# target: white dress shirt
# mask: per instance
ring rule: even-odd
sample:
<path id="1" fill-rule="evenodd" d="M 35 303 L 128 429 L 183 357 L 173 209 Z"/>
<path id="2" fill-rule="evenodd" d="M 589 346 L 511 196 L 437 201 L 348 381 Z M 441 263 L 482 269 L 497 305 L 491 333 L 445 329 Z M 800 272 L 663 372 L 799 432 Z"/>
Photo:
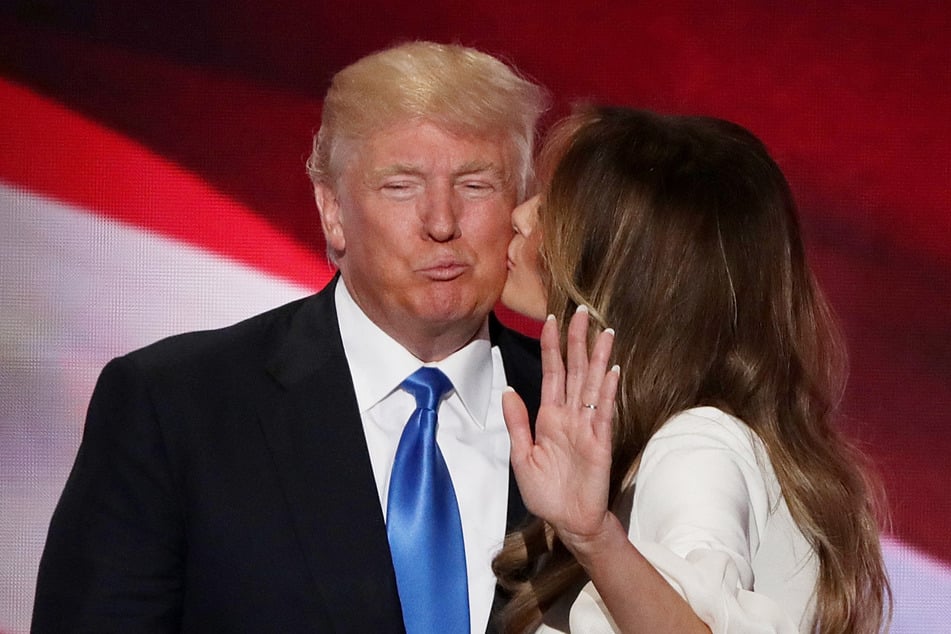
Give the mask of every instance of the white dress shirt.
<path id="1" fill-rule="evenodd" d="M 341 280 L 336 286 L 335 299 L 340 332 L 351 372 L 381 506 L 385 516 L 390 477 L 396 451 L 404 427 L 416 406 L 414 397 L 399 387 L 403 380 L 423 365 L 438 367 L 452 382 L 454 389 L 438 409 L 437 442 L 448 466 L 460 510 L 467 565 L 471 632 L 481 634 L 485 632 L 494 596 L 496 578 L 491 569 L 491 561 L 500 548 L 504 537 L 506 520 L 510 446 L 501 408 L 501 396 L 506 384 L 500 351 L 489 343 L 487 320 L 477 338 L 439 363 L 423 363 L 373 323 L 357 305 Z"/>
<path id="2" fill-rule="evenodd" d="M 642 455 L 633 490 L 624 499 L 631 506 L 620 514 L 628 529 L 630 540 L 691 606 L 715 634 L 783 633 L 811 632 L 815 616 L 814 594 L 818 572 L 818 559 L 791 516 L 761 439 L 741 421 L 713 407 L 699 407 L 676 414 L 650 439 Z M 576 596 L 568 597 L 548 613 L 539 633 L 614 634 L 618 631 L 593 584 L 589 581 Z"/>

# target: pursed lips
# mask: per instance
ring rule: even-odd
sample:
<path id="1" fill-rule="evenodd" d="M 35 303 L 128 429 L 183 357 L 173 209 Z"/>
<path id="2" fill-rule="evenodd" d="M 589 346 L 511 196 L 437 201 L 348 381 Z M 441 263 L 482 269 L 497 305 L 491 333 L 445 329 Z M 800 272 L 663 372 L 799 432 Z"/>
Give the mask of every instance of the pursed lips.
<path id="1" fill-rule="evenodd" d="M 462 275 L 466 270 L 470 268 L 469 264 L 455 258 L 445 258 L 425 264 L 417 268 L 417 272 L 436 281 L 450 281 Z"/>

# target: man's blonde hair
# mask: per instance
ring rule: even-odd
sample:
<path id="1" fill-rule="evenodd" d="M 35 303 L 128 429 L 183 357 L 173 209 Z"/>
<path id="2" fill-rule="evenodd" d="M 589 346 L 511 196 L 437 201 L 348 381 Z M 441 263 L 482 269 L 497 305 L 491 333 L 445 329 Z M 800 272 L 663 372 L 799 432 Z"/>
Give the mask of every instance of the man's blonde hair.
<path id="1" fill-rule="evenodd" d="M 502 137 L 510 142 L 516 167 L 513 176 L 519 200 L 526 198 L 533 174 L 532 161 L 537 121 L 549 102 L 544 89 L 520 76 L 513 68 L 493 56 L 474 49 L 457 45 L 417 41 L 402 44 L 364 57 L 335 74 L 324 101 L 321 126 L 314 140 L 312 152 L 307 162 L 307 170 L 314 184 L 333 185 L 342 168 L 345 142 L 360 141 L 396 122 L 415 119 L 429 121 L 453 134 Z"/>

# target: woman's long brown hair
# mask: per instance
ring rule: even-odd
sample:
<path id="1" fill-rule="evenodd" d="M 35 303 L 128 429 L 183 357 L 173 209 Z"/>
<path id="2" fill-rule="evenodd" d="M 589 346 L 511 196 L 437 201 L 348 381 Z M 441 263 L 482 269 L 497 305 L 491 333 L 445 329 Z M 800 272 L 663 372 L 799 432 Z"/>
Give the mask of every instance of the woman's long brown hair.
<path id="1" fill-rule="evenodd" d="M 614 431 L 610 499 L 615 508 L 647 441 L 673 414 L 698 405 L 714 405 L 742 419 L 764 442 L 790 512 L 819 557 L 816 632 L 878 632 L 890 612 L 890 594 L 879 543 L 880 490 L 859 453 L 837 431 L 832 421 L 844 388 L 846 370 L 844 350 L 835 320 L 809 269 L 800 235 L 796 208 L 788 184 L 760 141 L 740 126 L 714 118 L 666 116 L 620 108 L 588 108 L 557 126 L 540 159 L 540 174 L 548 179 L 539 214 L 544 237 L 542 254 L 550 275 L 549 308 L 565 326 L 578 304 L 588 304 L 601 327 L 615 328 L 615 355 L 621 374 Z M 553 601 L 586 578 L 583 571 L 546 523 L 536 518 L 522 530 L 509 535 L 493 567 L 512 598 L 501 618 L 507 632 L 533 631 Z"/>

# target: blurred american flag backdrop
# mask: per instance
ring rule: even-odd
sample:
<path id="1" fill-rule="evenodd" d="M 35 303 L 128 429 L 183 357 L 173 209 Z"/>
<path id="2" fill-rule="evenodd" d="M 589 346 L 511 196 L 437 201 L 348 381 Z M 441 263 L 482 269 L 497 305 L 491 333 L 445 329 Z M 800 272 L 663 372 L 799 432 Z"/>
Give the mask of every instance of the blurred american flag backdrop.
<path id="1" fill-rule="evenodd" d="M 0 634 L 28 631 L 37 568 L 48 522 L 80 441 L 86 404 L 99 371 L 109 358 L 176 332 L 224 325 L 319 289 L 330 275 L 304 162 L 319 121 L 322 95 L 333 72 L 366 53 L 409 38 L 460 42 L 501 56 L 550 89 L 555 101 L 548 122 L 581 100 L 718 116 L 736 121 L 761 136 L 787 174 L 799 202 L 810 256 L 846 331 L 852 362 L 842 424 L 872 457 L 886 484 L 892 521 L 884 545 L 897 602 L 892 632 L 951 632 L 951 326 L 951 4 L 944 2 L 813 3 L 672 1 L 666 3 L 490 0 L 480 3 L 307 2 L 303 0 L 135 3 L 112 0 L 4 0 L 0 5 Z M 503 312 L 504 320 L 530 333 L 537 326 Z"/>

